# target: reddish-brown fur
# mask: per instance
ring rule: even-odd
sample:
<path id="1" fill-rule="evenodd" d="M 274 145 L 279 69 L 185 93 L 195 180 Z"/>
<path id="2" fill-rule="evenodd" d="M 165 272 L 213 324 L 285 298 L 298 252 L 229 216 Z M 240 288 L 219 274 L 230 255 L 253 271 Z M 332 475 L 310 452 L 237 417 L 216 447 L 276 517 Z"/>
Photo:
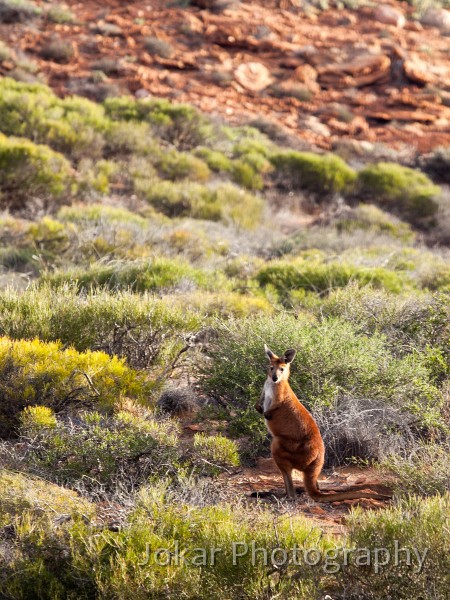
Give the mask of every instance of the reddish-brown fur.
<path id="1" fill-rule="evenodd" d="M 318 427 L 313 417 L 300 402 L 290 386 L 288 381 L 291 363 L 295 355 L 295 350 L 287 350 L 281 359 L 265 346 L 270 362 L 268 376 L 260 399 L 254 407 L 265 416 L 267 426 L 273 438 L 271 448 L 273 458 L 282 474 L 288 497 L 295 499 L 296 493 L 292 479 L 292 470 L 296 469 L 303 472 L 304 484 L 308 495 L 316 501 L 329 502 L 347 499 L 362 498 L 385 498 L 375 493 L 354 492 L 326 493 L 320 492 L 317 481 L 323 467 L 325 454 L 324 444 Z"/>

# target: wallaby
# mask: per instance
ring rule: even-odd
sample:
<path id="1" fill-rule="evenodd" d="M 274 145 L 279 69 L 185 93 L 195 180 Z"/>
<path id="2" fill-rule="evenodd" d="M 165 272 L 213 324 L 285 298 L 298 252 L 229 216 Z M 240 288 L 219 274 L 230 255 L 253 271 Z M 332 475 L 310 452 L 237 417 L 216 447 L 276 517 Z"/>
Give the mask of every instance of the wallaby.
<path id="1" fill-rule="evenodd" d="M 257 411 L 263 414 L 268 428 L 272 436 L 271 450 L 273 458 L 283 477 L 287 495 L 290 499 L 295 499 L 296 493 L 292 478 L 292 470 L 296 469 L 303 472 L 304 484 L 306 491 L 311 498 L 320 502 L 332 502 L 347 499 L 365 498 L 382 499 L 387 497 L 376 493 L 352 491 L 336 493 L 322 493 L 319 489 L 317 481 L 324 463 L 325 447 L 318 427 L 313 417 L 297 398 L 289 384 L 290 365 L 295 357 L 296 351 L 292 349 L 287 350 L 281 358 L 276 355 L 265 345 L 265 351 L 270 361 L 267 378 L 260 398 L 255 407 Z"/>

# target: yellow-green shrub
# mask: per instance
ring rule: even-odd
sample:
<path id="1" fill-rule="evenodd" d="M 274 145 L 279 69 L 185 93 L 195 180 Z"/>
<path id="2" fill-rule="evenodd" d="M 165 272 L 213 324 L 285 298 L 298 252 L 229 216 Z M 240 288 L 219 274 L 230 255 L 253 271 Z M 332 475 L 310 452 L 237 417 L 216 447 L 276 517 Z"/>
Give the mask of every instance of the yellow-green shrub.
<path id="1" fill-rule="evenodd" d="M 38 404 L 61 410 L 71 405 L 95 405 L 109 411 L 120 397 L 129 396 L 144 401 L 151 390 L 151 384 L 146 382 L 144 377 L 126 366 L 123 360 L 109 356 L 105 353 L 88 351 L 80 353 L 71 348 L 63 349 L 59 342 L 45 343 L 37 340 L 29 341 L 23 340 L 15 341 L 3 336 L 0 340 L 0 435 L 9 436 L 14 434 L 19 412 L 27 406 Z"/>
<path id="2" fill-rule="evenodd" d="M 291 150 L 274 153 L 269 157 L 275 168 L 275 176 L 283 187 L 298 189 L 303 189 L 319 197 L 346 191 L 350 189 L 356 178 L 356 173 L 340 158 L 334 154 L 320 155 L 309 152 L 301 152 Z"/>
<path id="3" fill-rule="evenodd" d="M 195 183 L 174 183 L 166 181 L 151 180 L 143 182 L 139 180 L 136 184 L 138 192 L 142 193 L 152 206 L 168 216 L 173 217 L 190 216 L 194 218 L 232 223 L 247 229 L 253 228 L 261 221 L 264 203 L 262 199 L 247 192 L 231 184 L 223 184 L 216 187 L 209 187 Z"/>
<path id="4" fill-rule="evenodd" d="M 338 218 L 333 223 L 339 232 L 352 232 L 357 230 L 361 230 L 375 234 L 386 235 L 407 242 L 413 241 L 415 236 L 409 225 L 405 223 L 374 205 L 366 204 L 360 204 L 349 212 Z"/>
<path id="5" fill-rule="evenodd" d="M 230 172 L 232 168 L 232 162 L 230 158 L 221 151 L 215 150 L 205 147 L 200 147 L 195 150 L 195 155 L 203 159 L 211 170 L 217 172 Z"/>
<path id="6" fill-rule="evenodd" d="M 2 470 L 0 470 L 0 526 L 10 524 L 16 517 L 20 517 L 25 511 L 37 516 L 47 513 L 53 514 L 51 516 L 77 513 L 88 517 L 93 517 L 96 509 L 87 500 L 83 499 L 75 492 L 29 475 Z"/>
<path id="7" fill-rule="evenodd" d="M 107 98 L 104 103 L 106 114 L 113 120 L 143 121 L 149 123 L 153 130 L 157 135 L 183 149 L 189 149 L 206 142 L 210 142 L 214 135 L 214 127 L 210 120 L 197 111 L 193 106 L 173 103 L 165 99 L 137 100 L 131 98 L 124 97 L 120 98 Z"/>
<path id="8" fill-rule="evenodd" d="M 439 187 L 433 184 L 429 178 L 422 172 L 393 163 L 377 163 L 363 168 L 358 174 L 356 185 L 357 193 L 373 202 L 398 213 L 412 223 L 419 224 L 436 215 L 438 208 L 435 198 L 440 192 Z"/>
<path id="9" fill-rule="evenodd" d="M 144 482 L 150 477 L 167 476 L 175 472 L 181 459 L 181 451 L 179 447 L 179 427 L 176 421 L 167 420 L 156 420 L 149 411 L 140 411 L 133 407 L 133 412 L 122 410 L 108 416 L 95 411 L 79 412 L 76 419 L 55 420 L 43 423 L 40 412 L 47 407 L 32 407 L 21 414 L 20 436 L 28 443 L 27 465 L 42 475 L 59 483 L 72 484 L 84 478 L 90 478 L 93 484 L 100 484 L 112 491 L 120 479 L 122 484 L 131 489 Z"/>
<path id="10" fill-rule="evenodd" d="M 239 317 L 243 317 L 260 314 L 273 314 L 274 308 L 266 298 L 241 294 L 233 292 L 223 291 L 219 293 L 201 293 L 196 292 L 189 294 L 183 294 L 182 298 L 175 296 L 170 298 L 171 302 L 187 308 L 191 308 L 195 310 L 200 314 L 208 316 L 220 316 L 225 318 L 230 316 Z"/>
<path id="11" fill-rule="evenodd" d="M 45 144 L 57 151 L 78 159 L 88 156 L 93 159 L 101 157 L 104 145 L 103 132 L 107 129 L 109 124 L 102 106 L 81 97 L 68 97 L 64 99 L 58 98 L 48 87 L 41 85 L 27 85 L 5 78 L 0 81 L 0 111 L 2 118 L 0 125 L 0 130 L 7 135 L 24 137 L 40 144 Z"/>
<path id="12" fill-rule="evenodd" d="M 229 439 L 221 435 L 209 436 L 198 432 L 194 437 L 193 447 L 194 451 L 193 457 L 195 462 L 201 470 L 207 473 L 221 472 L 222 468 L 237 466 L 239 465 L 239 458 L 238 449 L 235 441 Z"/>
<path id="13" fill-rule="evenodd" d="M 160 172 L 162 177 L 167 178 L 173 181 L 187 179 L 193 181 L 197 181 L 202 182 L 207 180 L 210 176 L 210 172 L 207 164 L 201 159 L 189 153 L 181 153 L 174 150 L 162 153 L 160 158 L 155 161 L 155 165 Z"/>
<path id="14" fill-rule="evenodd" d="M 448 590 L 448 558 L 450 550 L 448 535 L 450 508 L 450 495 L 424 499 L 417 497 L 407 498 L 382 511 L 365 511 L 361 508 L 354 509 L 346 521 L 348 529 L 346 548 L 360 549 L 359 553 L 363 554 L 366 549 L 370 550 L 372 560 L 370 565 L 359 564 L 354 560 L 350 560 L 348 566 L 337 572 L 338 598 L 342 592 L 346 597 L 376 600 L 383 598 L 394 598 L 400 600 L 407 600 L 412 597 L 423 599 L 430 598 L 430 584 L 432 588 L 432 596 L 437 600 L 445 600 Z M 375 572 L 374 549 L 378 549 L 380 562 L 386 562 Z M 423 562 L 420 569 L 418 552 Z M 407 553 L 403 548 L 409 549 L 409 562 Z"/>
<path id="15" fill-rule="evenodd" d="M 86 289 L 98 287 L 103 287 L 113 290 L 130 290 L 136 292 L 154 291 L 160 292 L 187 287 L 213 290 L 219 283 L 228 288 L 229 284 L 220 272 L 214 272 L 197 269 L 181 259 L 156 258 L 149 261 L 126 261 L 107 264 L 100 263 L 91 265 L 89 269 L 76 269 L 56 272 L 52 274 L 42 276 L 41 281 L 56 287 L 64 283 L 76 283 L 79 289 Z"/>
<path id="16" fill-rule="evenodd" d="M 52 151 L 48 146 L 38 145 L 25 139 L 8 138 L 0 133 L 0 169 L 2 175 L 0 182 L 1 203 L 8 205 L 14 205 L 19 201 L 31 195 L 57 199 L 64 195 L 70 193 L 70 187 L 73 182 L 73 177 L 70 165 L 62 155 Z"/>
<path id="17" fill-rule="evenodd" d="M 94 225 L 100 222 L 111 223 L 131 223 L 142 227 L 146 227 L 148 223 L 147 219 L 135 213 L 123 208 L 101 204 L 81 204 L 81 203 L 62 207 L 58 212 L 57 217 L 59 221 L 66 222 L 77 223 L 92 222 Z"/>
<path id="18" fill-rule="evenodd" d="M 380 267 L 362 267 L 343 262 L 323 262 L 316 260 L 297 259 L 290 262 L 284 261 L 275 261 L 260 269 L 255 278 L 262 287 L 270 286 L 278 292 L 280 299 L 285 300 L 289 298 L 290 293 L 296 290 L 305 290 L 323 294 L 337 288 L 344 287 L 353 281 L 357 282 L 361 285 L 370 285 L 374 287 L 388 290 L 396 293 L 401 292 L 407 282 L 401 275 L 393 271 Z"/>
<path id="19" fill-rule="evenodd" d="M 52 429 L 56 427 L 57 421 L 54 412 L 50 407 L 44 406 L 29 406 L 24 409 L 20 415 L 20 423 L 21 431 L 26 433 L 28 435 L 33 435 L 45 429 Z"/>
<path id="20" fill-rule="evenodd" d="M 78 294 L 75 286 L 51 287 L 44 285 L 40 287 L 32 286 L 22 293 L 6 290 L 0 293 L 0 334 L 16 339 L 29 339 L 38 338 L 44 341 L 61 341 L 64 345 L 74 347 L 77 351 L 99 350 L 126 358 L 129 364 L 136 368 L 158 368 L 172 362 L 184 344 L 184 336 L 201 328 L 201 313 L 195 313 L 184 304 L 173 301 L 167 302 L 146 294 L 139 295 L 126 291 L 112 293 L 105 289 Z"/>

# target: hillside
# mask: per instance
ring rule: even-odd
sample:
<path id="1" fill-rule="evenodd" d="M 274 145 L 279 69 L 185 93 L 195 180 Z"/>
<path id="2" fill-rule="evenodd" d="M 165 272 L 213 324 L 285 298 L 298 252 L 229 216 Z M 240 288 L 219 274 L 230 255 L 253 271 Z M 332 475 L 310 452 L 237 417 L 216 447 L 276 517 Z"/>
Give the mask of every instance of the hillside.
<path id="1" fill-rule="evenodd" d="M 381 23 L 372 3 L 255 3 L 71 2 L 67 3 L 0 0 L 0 597 L 11 599 L 259 599 L 338 600 L 445 599 L 448 595 L 450 402 L 450 163 L 448 30 L 429 24 L 432 13 L 447 3 L 389 3 L 397 12 L 397 25 Z M 385 500 L 363 499 L 320 504 L 307 497 L 299 472 L 295 478 L 297 501 L 286 500 L 282 478 L 270 457 L 270 441 L 264 420 L 254 407 L 266 379 L 265 343 L 278 352 L 296 348 L 290 383 L 317 422 L 326 447 L 326 464 L 320 480 L 321 490 L 382 492 Z"/>
<path id="2" fill-rule="evenodd" d="M 4 75 L 13 71 L 28 72 L 27 55 L 37 70 L 59 94 L 75 93 L 99 99 L 106 95 L 129 91 L 140 96 L 147 94 L 193 104 L 202 110 L 240 124 L 266 119 L 279 124 L 303 143 L 329 150 L 338 146 L 341 139 L 385 144 L 408 153 L 415 148 L 422 153 L 450 143 L 450 77 L 448 61 L 449 16 L 441 13 L 429 1 L 387 2 L 377 9 L 377 3 L 355 1 L 342 3 L 318 2 L 263 1 L 259 2 L 207 1 L 186 5 L 153 0 L 149 2 L 67 2 L 65 10 L 46 2 L 35 2 L 41 13 L 30 12 L 18 22 L 0 24 L 0 38 L 13 49 L 22 51 L 24 56 L 3 61 L 0 70 Z"/>

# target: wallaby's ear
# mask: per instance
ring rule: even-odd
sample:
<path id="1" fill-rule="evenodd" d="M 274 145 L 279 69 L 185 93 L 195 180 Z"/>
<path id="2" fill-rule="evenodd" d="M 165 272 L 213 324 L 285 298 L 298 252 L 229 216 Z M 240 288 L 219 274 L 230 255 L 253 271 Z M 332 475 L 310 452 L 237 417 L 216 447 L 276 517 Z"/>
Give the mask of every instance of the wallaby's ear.
<path id="1" fill-rule="evenodd" d="M 294 349 L 288 349 L 284 354 L 283 359 L 285 363 L 290 363 L 293 361 L 296 354 L 296 350 Z"/>
<path id="2" fill-rule="evenodd" d="M 266 354 L 270 360 L 275 359 L 278 357 L 270 350 L 266 344 L 264 344 L 264 349 Z"/>

